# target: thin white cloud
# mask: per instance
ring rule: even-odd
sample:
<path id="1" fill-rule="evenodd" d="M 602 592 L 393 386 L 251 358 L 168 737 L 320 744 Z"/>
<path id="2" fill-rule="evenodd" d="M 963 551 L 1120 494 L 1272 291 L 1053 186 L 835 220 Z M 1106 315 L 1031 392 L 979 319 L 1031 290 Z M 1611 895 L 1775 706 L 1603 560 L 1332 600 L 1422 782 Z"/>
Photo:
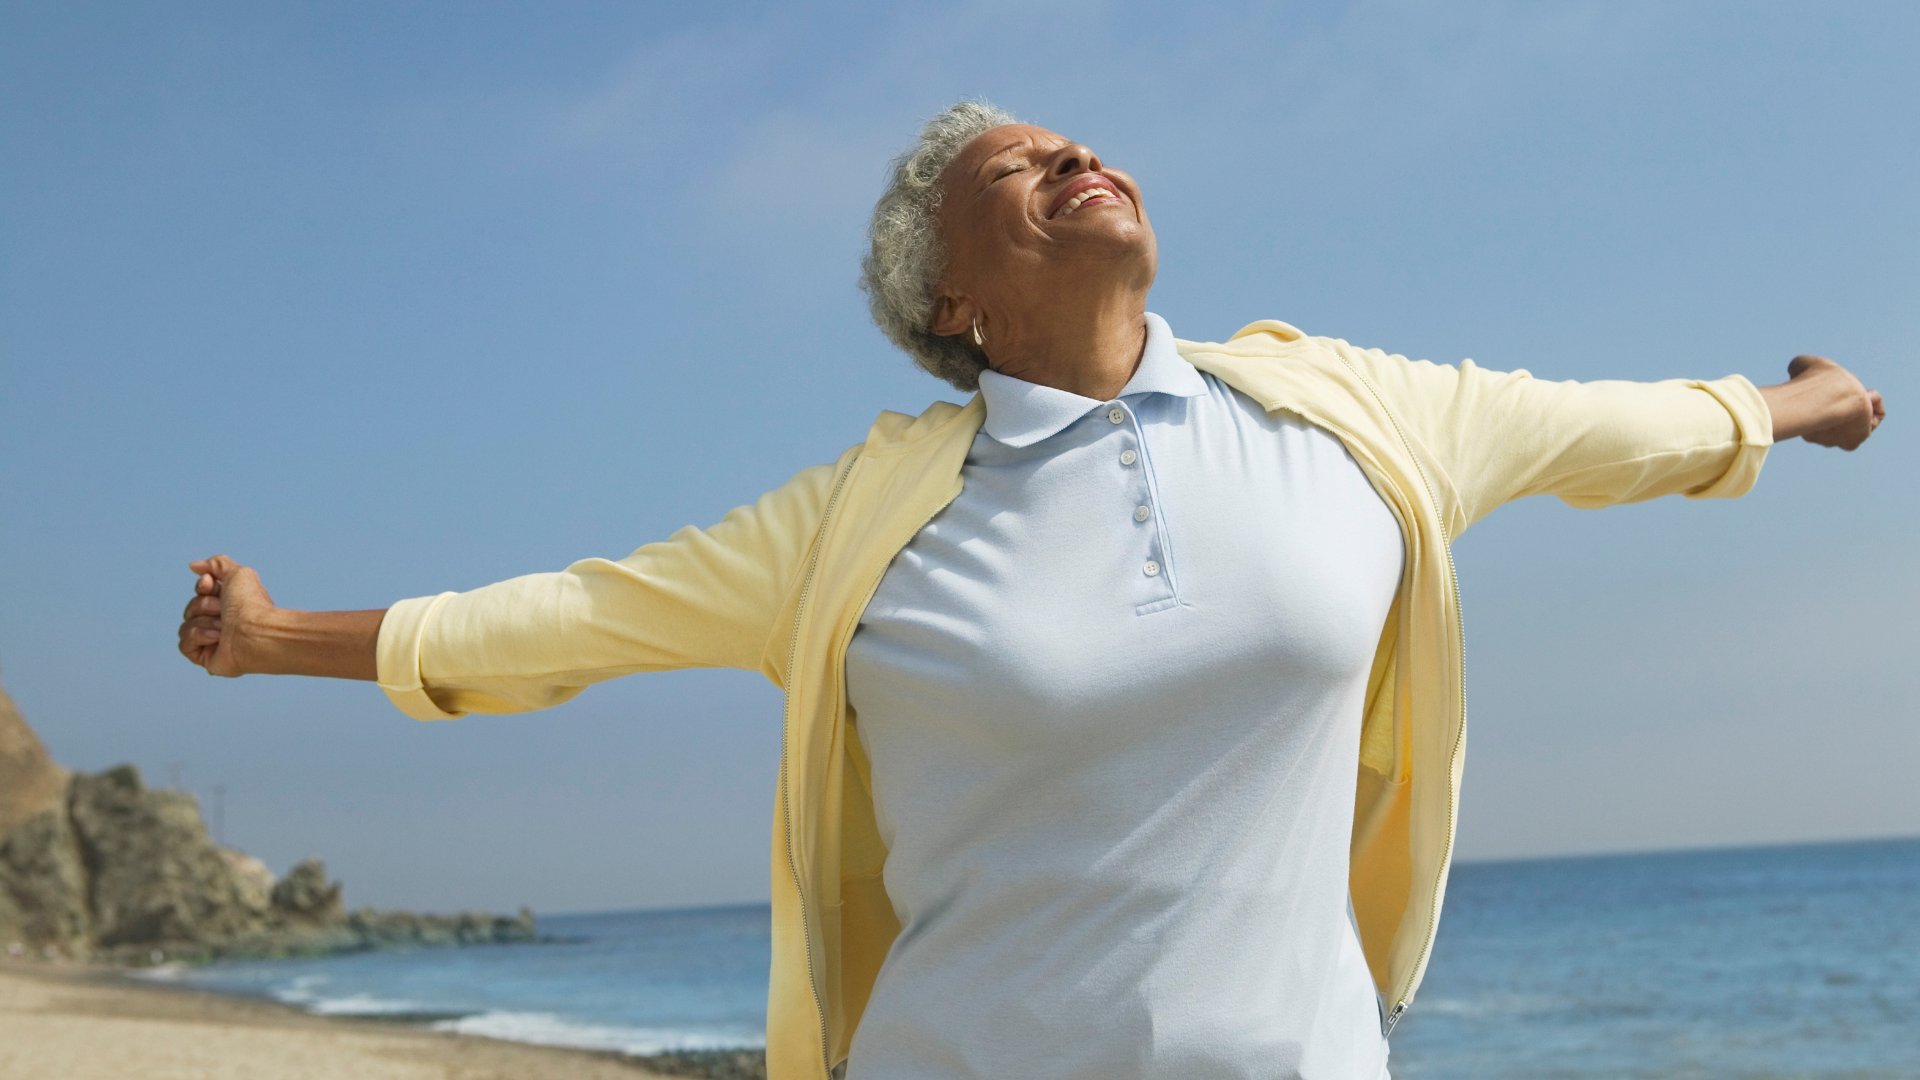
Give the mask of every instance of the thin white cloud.
<path id="1" fill-rule="evenodd" d="M 695 27 L 639 46 L 584 95 L 557 103 L 545 119 L 544 132 L 559 149 L 586 157 L 603 166 L 624 170 L 684 161 L 701 170 L 702 150 L 708 145 L 729 146 L 737 134 L 724 126 L 726 118 L 747 114 L 768 94 L 768 73 L 780 58 L 782 35 L 777 22 Z"/>

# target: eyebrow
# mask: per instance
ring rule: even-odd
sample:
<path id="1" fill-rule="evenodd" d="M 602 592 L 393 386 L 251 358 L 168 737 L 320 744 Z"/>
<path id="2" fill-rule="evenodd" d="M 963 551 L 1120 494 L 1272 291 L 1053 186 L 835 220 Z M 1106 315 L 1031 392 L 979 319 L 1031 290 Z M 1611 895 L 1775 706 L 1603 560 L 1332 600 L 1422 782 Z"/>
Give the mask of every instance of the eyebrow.
<path id="1" fill-rule="evenodd" d="M 981 165 L 976 170 L 976 180 L 980 179 L 990 164 L 1011 151 L 1019 149 L 1024 145 L 1031 145 L 1028 143 L 1015 142 L 1011 144 L 982 161 Z"/>

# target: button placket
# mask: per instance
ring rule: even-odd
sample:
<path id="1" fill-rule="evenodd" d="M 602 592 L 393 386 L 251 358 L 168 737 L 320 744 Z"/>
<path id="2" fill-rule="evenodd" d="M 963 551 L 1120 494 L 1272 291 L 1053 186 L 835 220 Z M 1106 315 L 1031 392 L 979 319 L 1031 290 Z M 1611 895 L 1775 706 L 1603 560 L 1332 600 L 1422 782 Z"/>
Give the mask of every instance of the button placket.
<path id="1" fill-rule="evenodd" d="M 1168 560 L 1165 531 L 1160 516 L 1156 511 L 1157 495 L 1155 479 L 1139 414 L 1114 401 L 1103 414 L 1113 426 L 1124 424 L 1131 418 L 1131 445 L 1124 445 L 1115 460 L 1123 471 L 1133 473 L 1124 486 L 1133 504 L 1130 514 L 1133 524 L 1143 528 L 1136 572 L 1141 603 L 1136 604 L 1136 613 L 1143 615 L 1179 606 L 1178 593 Z"/>

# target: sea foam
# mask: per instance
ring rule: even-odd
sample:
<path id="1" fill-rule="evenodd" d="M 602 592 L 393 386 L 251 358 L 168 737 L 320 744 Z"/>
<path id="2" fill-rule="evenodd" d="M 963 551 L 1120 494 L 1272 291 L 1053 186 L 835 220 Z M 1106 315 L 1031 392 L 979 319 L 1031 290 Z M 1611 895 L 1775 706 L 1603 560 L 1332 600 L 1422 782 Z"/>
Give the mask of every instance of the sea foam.
<path id="1" fill-rule="evenodd" d="M 761 1031 L 744 1031 L 731 1035 L 638 1026 L 600 1025 L 569 1020 L 550 1012 L 495 1010 L 431 1023 L 433 1029 L 527 1043 L 639 1054 L 653 1054 L 682 1050 L 731 1049 L 762 1045 L 765 1037 Z"/>

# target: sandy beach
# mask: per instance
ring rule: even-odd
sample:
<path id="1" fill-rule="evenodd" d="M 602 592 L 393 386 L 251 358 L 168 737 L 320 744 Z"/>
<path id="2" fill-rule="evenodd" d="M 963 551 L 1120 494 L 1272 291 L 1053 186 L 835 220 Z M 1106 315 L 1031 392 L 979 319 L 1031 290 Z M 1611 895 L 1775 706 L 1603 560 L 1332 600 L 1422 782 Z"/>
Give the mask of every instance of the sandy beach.
<path id="1" fill-rule="evenodd" d="M 63 967 L 0 959 L 0 1076 L 10 1080 L 242 1080 L 533 1080 L 550 1077 L 584 1080 L 626 1080 L 662 1076 L 608 1054 L 524 1045 L 480 1037 L 413 1029 L 374 1020 L 314 1016 L 273 1002 L 221 996 L 198 990 L 130 982 L 107 971 Z"/>

